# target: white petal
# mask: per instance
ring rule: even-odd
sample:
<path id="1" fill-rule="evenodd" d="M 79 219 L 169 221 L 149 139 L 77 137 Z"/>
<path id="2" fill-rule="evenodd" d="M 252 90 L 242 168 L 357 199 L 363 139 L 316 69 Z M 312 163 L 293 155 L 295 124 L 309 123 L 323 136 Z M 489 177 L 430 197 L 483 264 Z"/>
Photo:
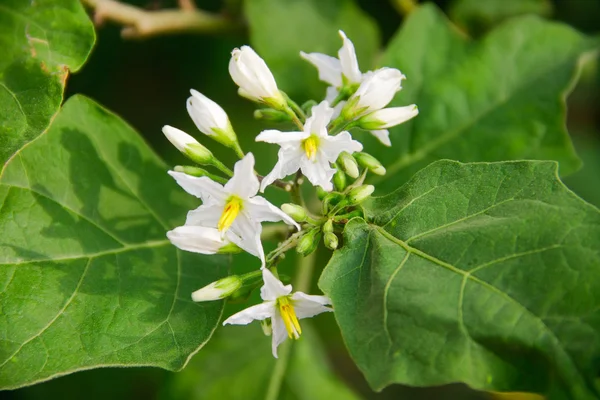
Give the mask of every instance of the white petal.
<path id="1" fill-rule="evenodd" d="M 328 86 L 326 90 L 326 94 L 325 99 L 329 104 L 333 103 L 333 102 L 338 95 L 339 94 L 339 90 L 336 87 L 332 86 Z"/>
<path id="2" fill-rule="evenodd" d="M 347 38 L 344 32 L 340 30 L 339 33 L 343 40 L 343 47 L 339 50 L 338 55 L 341 65 L 342 72 L 347 79 L 352 83 L 360 83 L 362 79 L 362 75 L 360 71 L 354 46 L 350 39 Z"/>
<path id="3" fill-rule="evenodd" d="M 301 141 L 309 137 L 310 134 L 302 132 L 284 132 L 276 130 L 263 130 L 260 134 L 256 136 L 255 140 L 274 144 L 278 144 L 282 146 L 291 147 L 289 146 L 300 147 L 301 145 Z"/>
<path id="4" fill-rule="evenodd" d="M 383 124 L 379 127 L 383 129 L 392 127 L 400 124 L 407 121 L 419 114 L 418 107 L 414 104 L 408 106 L 400 107 L 396 107 L 386 108 L 376 111 L 371 114 L 366 116 L 370 121 L 377 121 Z"/>
<path id="5" fill-rule="evenodd" d="M 301 292 L 295 292 L 292 296 L 294 310 L 298 319 L 308 318 L 320 314 L 320 313 L 333 311 L 333 309 L 325 306 L 331 304 L 331 300 L 326 296 L 308 295 Z"/>
<path id="6" fill-rule="evenodd" d="M 222 238 L 220 233 L 217 229 L 198 226 L 194 226 L 184 225 L 167 232 L 167 236 L 171 243 L 182 250 L 204 254 L 216 254 L 220 248 L 228 244 L 230 242 Z"/>
<path id="7" fill-rule="evenodd" d="M 351 154 L 360 151 L 364 148 L 361 143 L 355 140 L 353 140 L 349 132 L 344 131 L 335 136 L 328 136 L 321 138 L 321 142 L 319 146 L 319 150 L 325 159 L 330 162 L 335 162 L 341 152 L 345 151 Z"/>
<path id="8" fill-rule="evenodd" d="M 305 156 L 301 158 L 301 171 L 313 185 L 321 186 L 325 191 L 329 191 L 333 190 L 333 186 L 331 180 L 336 171 L 335 169 L 331 168 L 328 160 L 322 156 L 321 144 L 320 146 L 319 153 L 317 156 L 315 161 L 308 160 Z"/>
<path id="9" fill-rule="evenodd" d="M 194 177 L 181 172 L 169 171 L 168 172 L 186 192 L 201 199 L 205 203 L 210 199 L 214 199 L 216 201 L 220 201 L 224 202 L 228 195 L 224 190 L 224 187 L 207 177 Z"/>
<path id="10" fill-rule="evenodd" d="M 401 81 L 406 78 L 399 70 L 391 68 L 381 68 L 371 74 L 368 78 L 364 79 L 354 95 L 352 97 L 358 96 L 359 100 L 356 108 L 365 108 L 362 114 L 364 114 L 384 108 L 393 98 L 396 92 L 401 89 Z"/>
<path id="11" fill-rule="evenodd" d="M 244 158 L 236 163 L 234 167 L 234 175 L 226 184 L 224 188 L 227 192 L 238 196 L 243 199 L 246 199 L 253 196 L 258 192 L 259 186 L 259 182 L 254 170 L 255 159 L 252 153 L 247 153 Z"/>
<path id="12" fill-rule="evenodd" d="M 264 192 L 265 188 L 277 179 L 283 178 L 297 171 L 300 168 L 302 156 L 306 156 L 300 147 L 294 147 L 286 148 L 282 147 L 278 153 L 278 161 L 271 172 L 262 179 L 260 191 Z"/>
<path id="13" fill-rule="evenodd" d="M 276 97 L 280 96 L 275 80 L 270 70 L 262 58 L 249 46 L 242 46 L 241 50 L 242 54 L 240 59 L 242 63 L 247 63 L 247 64 L 254 74 L 266 96 L 263 97 Z"/>
<path id="14" fill-rule="evenodd" d="M 386 146 L 390 147 L 391 146 L 391 142 L 389 138 L 389 131 L 386 129 L 381 129 L 377 130 L 371 130 L 370 133 L 376 137 L 380 142 Z"/>
<path id="15" fill-rule="evenodd" d="M 256 240 L 252 239 L 251 241 L 246 241 L 237 235 L 230 229 L 225 233 L 226 239 L 238 246 L 238 247 L 261 260 L 261 267 L 264 263 L 264 252 L 261 246 L 257 246 Z"/>
<path id="16" fill-rule="evenodd" d="M 342 72 L 342 67 L 340 61 L 338 59 L 325 54 L 317 53 L 308 53 L 300 52 L 301 57 L 308 61 L 318 69 L 319 79 L 333 86 L 338 87 L 342 87 L 342 80 L 341 76 Z"/>
<path id="17" fill-rule="evenodd" d="M 208 135 L 214 135 L 213 128 L 218 128 L 226 131 L 230 125 L 228 117 L 224 110 L 216 103 L 207 97 L 193 89 L 189 92 L 193 95 L 187 99 L 187 111 L 199 130 Z"/>
<path id="18" fill-rule="evenodd" d="M 262 273 L 264 284 L 261 288 L 260 294 L 263 300 L 268 301 L 275 300 L 280 297 L 289 295 L 292 290 L 292 285 L 284 285 L 280 280 L 276 278 L 270 270 L 266 268 L 262 268 Z"/>
<path id="19" fill-rule="evenodd" d="M 264 94 L 252 73 L 241 62 L 242 50 L 238 49 L 234 49 L 232 52 L 232 56 L 229 65 L 229 71 L 233 80 L 243 91 L 245 97 L 255 100 L 260 100 L 261 95 Z"/>
<path id="20" fill-rule="evenodd" d="M 167 125 L 162 128 L 162 131 L 170 142 L 181 152 L 184 152 L 187 145 L 192 144 L 199 144 L 198 141 L 188 134 L 176 128 Z"/>
<path id="21" fill-rule="evenodd" d="M 268 301 L 270 302 L 264 302 L 260 304 L 249 307 L 231 316 L 223 322 L 223 325 L 229 324 L 236 325 L 246 325 L 255 320 L 263 320 L 267 318 L 272 318 L 276 313 L 276 309 L 275 302 Z"/>
<path id="22" fill-rule="evenodd" d="M 277 351 L 278 346 L 285 341 L 288 337 L 287 331 L 283 320 L 277 311 L 276 311 L 274 316 L 271 318 L 272 324 L 272 353 L 275 358 L 278 358 Z"/>
<path id="23" fill-rule="evenodd" d="M 260 222 L 266 222 L 264 221 L 272 222 L 283 221 L 288 224 L 294 226 L 300 231 L 300 226 L 288 215 L 261 196 L 256 196 L 247 200 L 245 205 L 253 220 Z"/>
<path id="24" fill-rule="evenodd" d="M 185 224 L 193 226 L 203 226 L 217 229 L 216 228 L 219 220 L 224 210 L 225 204 L 223 203 L 213 203 L 209 202 L 202 205 L 195 209 L 188 212 Z"/>
<path id="25" fill-rule="evenodd" d="M 306 121 L 304 128 L 306 133 L 315 134 L 321 137 L 323 136 L 327 136 L 327 126 L 331 120 L 334 112 L 334 109 L 330 107 L 328 101 L 323 101 L 317 105 L 312 107 L 312 111 L 311 116 Z"/>
<path id="26" fill-rule="evenodd" d="M 232 233 L 238 236 L 241 240 L 239 244 L 232 239 L 231 240 L 241 248 L 259 257 L 263 266 L 265 262 L 264 250 L 260 238 L 262 230 L 261 224 L 257 221 L 252 220 L 246 210 L 242 210 L 235 219 L 229 229 Z"/>

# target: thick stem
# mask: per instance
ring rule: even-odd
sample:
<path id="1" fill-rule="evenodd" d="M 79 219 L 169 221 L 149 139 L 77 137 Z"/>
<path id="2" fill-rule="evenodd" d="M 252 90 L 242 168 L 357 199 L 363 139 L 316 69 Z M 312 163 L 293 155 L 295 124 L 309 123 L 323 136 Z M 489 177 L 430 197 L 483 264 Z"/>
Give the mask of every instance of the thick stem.
<path id="1" fill-rule="evenodd" d="M 129 39 L 142 39 L 162 35 L 182 33 L 213 33 L 234 30 L 240 26 L 239 22 L 231 20 L 223 16 L 206 12 L 195 8 L 189 8 L 194 4 L 190 1 L 180 1 L 181 8 L 177 9 L 153 11 L 147 11 L 131 5 L 114 0 L 80 0 L 95 11 L 94 19 L 97 24 L 108 21 L 123 25 L 122 36 Z"/>

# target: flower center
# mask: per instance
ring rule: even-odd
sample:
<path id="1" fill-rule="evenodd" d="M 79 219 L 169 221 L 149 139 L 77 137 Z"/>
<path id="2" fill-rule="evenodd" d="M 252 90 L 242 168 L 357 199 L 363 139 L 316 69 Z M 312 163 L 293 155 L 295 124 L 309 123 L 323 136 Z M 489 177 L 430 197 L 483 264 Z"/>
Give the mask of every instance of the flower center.
<path id="1" fill-rule="evenodd" d="M 317 151 L 319 143 L 319 138 L 315 135 L 311 135 L 311 136 L 304 140 L 302 144 L 303 148 L 308 159 L 312 161 L 315 161 Z"/>
<path id="2" fill-rule="evenodd" d="M 279 297 L 277 301 L 279 308 L 280 314 L 282 318 L 288 333 L 289 338 L 293 338 L 298 339 L 301 333 L 301 328 L 298 320 L 295 313 L 293 306 L 290 301 L 287 297 Z"/>
<path id="3" fill-rule="evenodd" d="M 218 222 L 217 227 L 219 231 L 224 232 L 231 226 L 235 219 L 238 215 L 242 207 L 242 201 L 239 197 L 235 196 L 231 196 L 228 200 L 225 206 L 222 214 Z"/>

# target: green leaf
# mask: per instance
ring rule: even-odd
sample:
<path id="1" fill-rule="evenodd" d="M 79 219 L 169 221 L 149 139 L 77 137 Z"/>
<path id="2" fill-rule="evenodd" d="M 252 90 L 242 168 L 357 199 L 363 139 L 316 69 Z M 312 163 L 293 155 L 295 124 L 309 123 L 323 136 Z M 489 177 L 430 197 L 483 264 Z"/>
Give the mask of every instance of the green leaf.
<path id="1" fill-rule="evenodd" d="M 226 274 L 227 258 L 218 256 L 208 257 L 177 251 L 164 236 L 166 231 L 182 222 L 184 213 L 194 206 L 166 173 L 167 168 L 132 129 L 113 114 L 84 97 L 75 96 L 66 103 L 48 131 L 20 150 L 6 166 L 0 178 L 0 339 L 0 389 L 15 388 L 80 370 L 98 367 L 148 365 L 177 371 L 207 341 L 216 327 L 222 311 L 222 302 L 198 304 L 192 302 L 190 296 L 192 291 Z"/>
<path id="2" fill-rule="evenodd" d="M 304 1 L 288 0 L 254 0 L 245 2 L 245 10 L 250 26 L 251 43 L 266 62 L 274 74 L 280 89 L 293 96 L 300 95 L 304 98 L 322 99 L 325 95 L 325 83 L 319 83 L 316 68 L 300 57 L 300 51 L 325 53 L 336 57 L 342 41 L 337 32 L 340 28 L 353 40 L 363 72 L 370 69 L 379 48 L 379 33 L 376 23 L 351 0 L 308 0 Z"/>
<path id="3" fill-rule="evenodd" d="M 170 385 L 165 388 L 165 399 L 197 400 L 222 398 L 230 400 L 265 399 L 272 380 L 277 378 L 274 372 L 277 361 L 271 354 L 271 338 L 265 336 L 259 326 L 245 326 L 243 327 L 226 327 L 218 332 L 204 351 L 198 354 L 182 372 L 176 375 Z M 325 356 L 325 350 L 318 338 L 317 334 L 308 323 L 302 323 L 303 336 L 292 348 L 279 393 L 277 399 L 314 400 L 355 400 L 359 398 L 332 373 Z M 280 356 L 284 353 L 281 346 Z"/>
<path id="4" fill-rule="evenodd" d="M 439 161 L 425 168 L 400 189 L 365 206 L 369 223 L 361 219 L 352 219 L 345 229 L 344 247 L 334 253 L 320 280 L 320 287 L 332 299 L 336 317 L 351 355 L 374 389 L 379 390 L 393 383 L 423 386 L 462 381 L 477 389 L 563 393 L 563 398 L 592 399 L 600 395 L 593 385 L 600 363 L 600 212 L 569 191 L 557 178 L 557 163 L 537 161 L 463 164 L 451 161 Z"/>
<path id="5" fill-rule="evenodd" d="M 0 121 L 0 165 L 4 164 L 12 154 L 24 144 L 36 137 L 46 129 L 58 111 L 63 98 L 63 92 L 69 71 L 77 71 L 86 60 L 92 48 L 95 38 L 93 26 L 78 0 L 4 0 L 0 5 L 0 48 L 2 52 L 0 59 L 0 109 L 3 115 Z"/>
<path id="6" fill-rule="evenodd" d="M 587 38 L 567 26 L 542 20 L 536 17 L 521 17 L 502 25 L 480 41 L 470 41 L 453 28 L 439 10 L 432 5 L 425 5 L 412 13 L 385 52 L 381 65 L 399 68 L 407 77 L 402 89 L 392 104 L 396 106 L 417 103 L 420 113 L 413 121 L 390 130 L 393 150 L 385 149 L 372 138 L 364 141 L 369 152 L 376 147 L 382 150 L 375 153 L 388 169 L 387 176 L 375 180 L 378 189 L 388 192 L 409 179 L 415 172 L 432 162 L 441 159 L 451 159 L 465 162 L 522 159 L 547 159 L 559 161 L 561 174 L 569 174 L 581 166 L 565 128 L 565 96 L 572 86 L 582 54 L 598 46 L 598 42 Z"/>
<path id="7" fill-rule="evenodd" d="M 455 0 L 451 3 L 449 14 L 452 20 L 458 25 L 468 30 L 473 33 L 480 33 L 484 32 L 489 28 L 509 18 L 525 14 L 535 14 L 543 16 L 550 16 L 552 9 L 552 3 L 548 0 L 493 0 L 489 1 L 471 0 Z"/>

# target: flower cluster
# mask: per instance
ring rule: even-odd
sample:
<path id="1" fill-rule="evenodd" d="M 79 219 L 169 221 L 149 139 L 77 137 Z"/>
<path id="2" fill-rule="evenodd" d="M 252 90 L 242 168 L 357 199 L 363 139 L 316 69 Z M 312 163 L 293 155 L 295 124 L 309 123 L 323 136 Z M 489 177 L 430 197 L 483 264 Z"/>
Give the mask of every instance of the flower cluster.
<path id="1" fill-rule="evenodd" d="M 343 44 L 336 58 L 323 54 L 301 52 L 301 56 L 317 68 L 320 79 L 330 85 L 322 102 L 310 101 L 300 106 L 279 89 L 274 77 L 265 62 L 247 45 L 233 51 L 229 66 L 230 75 L 239 88 L 238 94 L 261 105 L 254 116 L 273 122 L 293 123 L 297 129 L 291 131 L 265 130 L 256 135 L 256 141 L 279 145 L 278 162 L 264 178 L 255 173 L 255 160 L 252 153 L 244 154 L 226 112 L 216 103 L 193 89 L 187 101 L 187 112 L 201 132 L 234 151 L 240 159 L 231 170 L 193 137 L 175 127 L 165 126 L 162 131 L 174 146 L 196 164 L 215 168 L 218 172 L 212 173 L 198 166 L 178 166 L 168 172 L 184 190 L 202 201 L 201 205 L 188 213 L 185 224 L 168 232 L 167 236 L 174 245 L 183 250 L 204 254 L 231 253 L 245 251 L 260 259 L 261 269 L 242 275 L 232 275 L 203 287 L 192 294 L 193 301 L 209 301 L 227 298 L 244 299 L 260 286 L 261 304 L 252 306 L 226 319 L 223 324 L 247 324 L 254 320 L 262 321 L 265 332 L 272 335 L 273 355 L 277 358 L 277 346 L 288 337 L 297 339 L 302 334 L 299 320 L 331 310 L 328 297 L 295 292 L 278 278 L 277 264 L 288 250 L 295 248 L 300 255 L 305 256 L 313 252 L 322 238 L 326 247 L 335 251 L 340 242 L 338 236 L 348 219 L 363 216 L 359 203 L 369 197 L 374 190 L 373 186 L 363 184 L 368 172 L 383 175 L 386 169 L 372 155 L 362 152 L 364 146 L 353 138 L 349 130 L 355 128 L 371 131 L 384 145 L 391 146 L 388 128 L 406 121 L 418 114 L 416 105 L 386 108 L 399 90 L 405 76 L 397 69 L 385 68 L 361 73 L 352 41 L 340 30 Z M 261 239 L 263 222 L 283 222 L 284 239 L 275 250 L 265 255 Z M 271 185 L 289 192 L 294 202 L 277 207 L 258 194 Z M 304 176 L 313 185 L 321 202 L 319 207 L 306 208 L 300 188 Z M 285 181 L 293 173 L 294 180 Z"/>

